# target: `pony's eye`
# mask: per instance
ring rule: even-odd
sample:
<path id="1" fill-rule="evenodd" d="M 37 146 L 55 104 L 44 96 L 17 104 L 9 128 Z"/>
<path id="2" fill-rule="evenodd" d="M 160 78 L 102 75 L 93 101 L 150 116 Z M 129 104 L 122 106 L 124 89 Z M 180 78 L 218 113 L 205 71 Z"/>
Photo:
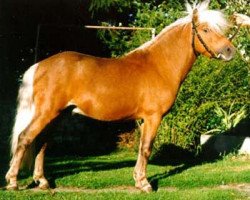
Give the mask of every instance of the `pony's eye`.
<path id="1" fill-rule="evenodd" d="M 208 34 L 209 30 L 208 28 L 204 28 L 203 30 L 206 34 L 207 32 Z"/>

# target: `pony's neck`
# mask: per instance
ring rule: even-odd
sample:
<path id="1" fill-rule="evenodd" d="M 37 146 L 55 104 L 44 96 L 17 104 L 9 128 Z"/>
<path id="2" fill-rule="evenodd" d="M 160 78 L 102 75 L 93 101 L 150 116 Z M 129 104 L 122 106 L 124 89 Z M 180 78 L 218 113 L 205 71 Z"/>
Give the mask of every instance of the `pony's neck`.
<path id="1" fill-rule="evenodd" d="M 153 56 L 156 62 L 159 62 L 158 67 L 163 69 L 168 71 L 166 72 L 172 71 L 178 78 L 179 76 L 180 81 L 184 80 L 186 76 L 190 70 L 196 58 L 193 51 L 192 44 L 192 28 L 191 23 L 187 23 L 173 27 L 169 30 L 160 34 L 158 38 L 156 38 L 154 42 L 148 48 L 149 54 Z"/>
<path id="2" fill-rule="evenodd" d="M 162 75 L 170 76 L 170 74 L 180 81 L 180 82 L 184 80 L 187 74 L 190 70 L 196 58 L 193 51 L 192 44 L 192 28 L 191 23 L 185 23 L 179 25 L 167 27 L 157 37 L 150 41 L 144 44 L 137 49 L 127 54 L 128 57 L 134 57 L 134 60 L 140 60 L 141 56 L 143 56 L 145 61 L 146 59 L 150 64 L 151 67 L 156 67 L 160 70 Z"/>

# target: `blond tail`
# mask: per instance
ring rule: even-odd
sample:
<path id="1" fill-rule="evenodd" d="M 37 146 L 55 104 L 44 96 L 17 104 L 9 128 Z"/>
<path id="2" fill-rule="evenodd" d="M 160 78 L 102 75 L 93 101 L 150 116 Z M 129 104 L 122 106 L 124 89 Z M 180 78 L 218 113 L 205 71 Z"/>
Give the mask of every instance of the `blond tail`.
<path id="1" fill-rule="evenodd" d="M 35 111 L 35 107 L 33 99 L 33 84 L 35 72 L 39 64 L 35 64 L 29 68 L 24 74 L 21 86 L 20 87 L 18 97 L 18 103 L 16 116 L 11 139 L 11 153 L 13 156 L 17 148 L 19 136 L 30 124 L 34 116 Z M 30 168 L 32 167 L 34 157 L 33 148 L 30 147 L 30 148 L 26 150 L 25 154 L 23 159 L 22 166 L 26 166 Z"/>

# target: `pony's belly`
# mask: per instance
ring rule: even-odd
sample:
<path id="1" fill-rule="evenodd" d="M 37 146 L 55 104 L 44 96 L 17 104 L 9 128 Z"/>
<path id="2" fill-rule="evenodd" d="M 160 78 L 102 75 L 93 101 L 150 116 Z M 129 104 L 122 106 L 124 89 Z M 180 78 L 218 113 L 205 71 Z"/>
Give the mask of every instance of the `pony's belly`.
<path id="1" fill-rule="evenodd" d="M 74 105 L 78 106 L 72 110 L 72 113 L 83 115 L 91 118 L 103 121 L 113 121 L 127 119 L 133 119 L 136 113 L 136 108 L 130 105 L 125 105 L 119 104 L 121 105 L 116 104 L 112 104 L 111 102 L 108 104 L 87 104 L 84 105 L 86 106 L 74 104 Z"/>
<path id="2" fill-rule="evenodd" d="M 133 118 L 135 111 L 133 109 L 125 107 L 121 108 L 123 107 L 117 108 L 115 109 L 111 107 L 106 107 L 108 108 L 97 109 L 93 109 L 93 112 L 89 113 L 88 116 L 93 118 L 96 119 L 104 121 L 114 121 L 118 120 L 129 119 Z"/>

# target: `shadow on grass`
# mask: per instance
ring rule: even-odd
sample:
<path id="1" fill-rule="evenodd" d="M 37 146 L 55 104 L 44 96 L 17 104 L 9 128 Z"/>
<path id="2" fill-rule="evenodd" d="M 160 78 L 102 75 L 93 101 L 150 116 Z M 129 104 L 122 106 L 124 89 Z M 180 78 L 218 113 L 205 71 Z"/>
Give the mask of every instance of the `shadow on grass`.
<path id="1" fill-rule="evenodd" d="M 69 160 L 68 164 L 66 159 L 66 163 L 62 163 L 55 165 L 53 164 L 55 160 L 52 160 L 51 166 L 49 162 L 48 164 L 49 164 L 46 168 L 48 180 L 51 188 L 55 188 L 56 186 L 56 182 L 55 184 L 56 179 L 64 177 L 82 172 L 85 172 L 92 171 L 90 172 L 97 171 L 114 170 L 129 167 L 133 167 L 135 164 L 135 160 L 131 160 L 112 162 L 114 161 L 109 162 L 89 161 L 87 161 L 83 163 L 75 161 L 71 162 Z"/>
<path id="2" fill-rule="evenodd" d="M 201 165 L 205 163 L 212 163 L 219 160 L 223 159 L 223 157 L 231 153 L 236 153 L 241 146 L 243 142 L 242 136 L 250 136 L 248 131 L 250 128 L 250 118 L 244 120 L 235 128 L 229 132 L 223 134 L 217 135 L 212 136 L 205 144 L 201 146 L 201 152 L 197 155 L 182 148 L 173 144 L 163 144 L 158 152 L 153 155 L 150 162 L 152 164 L 165 166 L 163 165 L 169 165 L 176 166 L 176 168 L 167 172 L 158 174 L 148 178 L 152 186 L 154 191 L 158 191 L 158 185 L 159 181 L 168 177 L 181 173 L 186 170 L 192 167 Z M 228 135 L 230 140 L 232 140 L 230 136 L 238 136 L 233 141 L 229 141 L 227 145 L 223 142 L 219 138 L 224 135 Z"/>
<path id="3" fill-rule="evenodd" d="M 152 186 L 154 191 L 158 191 L 158 185 L 159 181 L 168 177 L 181 173 L 186 170 L 195 166 L 201 165 L 205 163 L 211 163 L 224 158 L 221 154 L 209 154 L 205 151 L 201 152 L 198 156 L 193 153 L 173 144 L 164 144 L 157 153 L 152 156 L 149 163 L 154 165 L 165 166 L 169 165 L 171 166 L 175 166 L 175 168 L 169 171 L 162 173 L 156 174 L 148 178 Z M 50 187 L 55 188 L 56 186 L 55 181 L 56 179 L 75 174 L 82 172 L 95 171 L 101 171 L 119 169 L 127 167 L 134 167 L 136 160 L 130 160 L 122 161 L 121 158 L 117 161 L 112 160 L 110 161 L 96 161 L 81 159 L 80 158 L 77 162 L 77 158 L 65 158 L 67 159 L 59 158 L 52 158 L 48 163 L 46 169 L 49 179 Z M 224 155 L 231 153 L 232 152 L 226 152 Z"/>
<path id="4" fill-rule="evenodd" d="M 158 185 L 159 181 L 166 178 L 180 173 L 186 170 L 191 167 L 201 164 L 201 160 L 197 157 L 191 152 L 173 144 L 163 144 L 159 150 L 154 154 L 150 160 L 150 164 L 163 166 L 172 165 L 170 166 L 175 166 L 175 168 L 169 171 L 162 173 L 156 174 L 153 176 L 149 177 L 149 182 L 150 182 L 152 186 L 154 191 L 158 191 Z"/>
<path id="5" fill-rule="evenodd" d="M 163 144 L 159 151 L 150 159 L 150 164 L 164 166 L 168 165 L 175 166 L 175 168 L 169 171 L 162 173 L 156 174 L 153 176 L 149 177 L 149 180 L 152 185 L 154 190 L 157 191 L 158 187 L 159 181 L 168 177 L 181 173 L 186 170 L 192 167 L 200 165 L 204 163 L 211 163 L 223 158 L 220 154 L 211 154 L 211 151 L 209 154 L 205 151 L 201 152 L 198 157 L 193 153 L 186 150 L 173 144 Z M 75 157 L 68 158 L 62 157 L 57 157 L 65 154 L 70 156 L 71 152 L 67 152 L 67 147 L 58 153 L 56 152 L 49 152 L 54 158 L 48 161 L 45 166 L 46 173 L 51 187 L 54 188 L 56 187 L 55 180 L 63 177 L 87 171 L 100 171 L 118 169 L 128 167 L 133 167 L 135 164 L 135 160 L 127 160 L 123 161 L 120 157 L 118 161 L 111 160 L 109 161 L 88 161 L 83 158 Z M 104 135 L 110 131 L 110 126 L 107 130 L 105 127 L 109 125 L 105 123 L 92 121 L 90 118 L 85 120 L 92 125 L 89 128 L 86 124 L 81 128 L 87 128 L 87 133 L 90 133 L 94 130 L 99 134 L 104 133 L 101 138 L 95 137 L 98 141 L 91 143 L 90 147 L 95 148 L 103 144 L 103 136 L 108 142 L 110 137 L 115 133 L 111 131 L 111 135 L 110 136 Z M 71 141 L 69 144 L 77 146 L 77 145 L 81 145 L 82 140 L 78 141 Z M 98 154 L 109 154 L 112 150 L 103 148 L 105 149 Z M 235 148 L 230 151 L 226 151 L 223 155 L 225 155 L 235 151 Z M 114 124 L 114 130 L 118 131 L 117 130 L 118 124 Z M 5 183 L 4 179 L 0 179 L 0 184 Z M 77 116 L 77 120 L 82 120 L 82 116 Z M 97 130 L 92 128 L 97 126 Z M 91 134 L 87 135 L 87 137 L 91 137 Z M 114 140 L 112 140 L 112 144 L 115 144 Z M 211 138 L 210 141 L 214 140 L 214 138 Z M 62 121 L 65 119 L 61 119 L 58 121 Z M 80 153 L 74 155 L 82 155 Z M 30 187 L 34 187 L 34 185 L 30 185 Z M 52 129 L 53 131 L 53 124 Z M 78 148 L 75 149 L 79 150 Z"/>

